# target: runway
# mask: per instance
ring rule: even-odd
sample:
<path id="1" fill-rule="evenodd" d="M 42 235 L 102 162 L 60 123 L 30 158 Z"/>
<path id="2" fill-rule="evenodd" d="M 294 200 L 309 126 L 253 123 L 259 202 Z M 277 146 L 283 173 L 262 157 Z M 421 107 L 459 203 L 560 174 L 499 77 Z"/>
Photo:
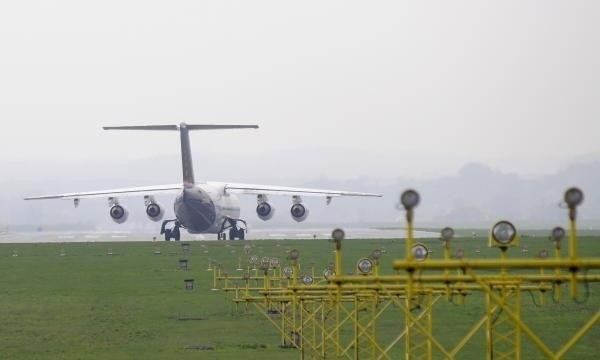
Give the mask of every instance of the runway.
<path id="1" fill-rule="evenodd" d="M 158 234 L 133 232 L 107 231 L 53 231 L 51 232 L 12 232 L 0 235 L 0 243 L 56 243 L 79 242 L 104 242 L 127 241 L 163 241 L 163 237 Z M 269 240 L 284 239 L 291 240 L 295 239 L 316 240 L 330 239 L 332 228 L 316 227 L 296 229 L 291 228 L 257 229 L 250 229 L 246 235 L 246 240 Z M 394 239 L 406 238 L 406 230 L 399 228 L 387 229 L 363 227 L 350 228 L 344 228 L 347 239 L 375 239 L 379 238 Z M 182 241 L 216 241 L 216 234 L 192 234 L 182 231 Z M 438 238 L 440 233 L 423 231 L 414 231 L 415 238 Z"/>

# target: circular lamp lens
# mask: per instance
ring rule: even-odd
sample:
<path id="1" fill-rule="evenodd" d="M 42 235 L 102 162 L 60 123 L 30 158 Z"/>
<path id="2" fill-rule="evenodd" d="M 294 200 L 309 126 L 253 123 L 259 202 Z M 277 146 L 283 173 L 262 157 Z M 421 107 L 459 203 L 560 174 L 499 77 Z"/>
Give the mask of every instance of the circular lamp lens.
<path id="1" fill-rule="evenodd" d="M 357 266 L 358 270 L 363 274 L 368 274 L 372 271 L 373 265 L 372 261 L 370 259 L 366 258 L 363 258 L 358 261 Z"/>
<path id="2" fill-rule="evenodd" d="M 284 275 L 288 278 L 290 278 L 293 274 L 293 269 L 291 267 L 287 266 L 283 269 L 283 271 Z"/>
<path id="3" fill-rule="evenodd" d="M 335 271 L 334 271 L 330 269 L 325 269 L 323 273 L 323 277 L 326 279 L 328 279 L 334 276 L 335 276 Z"/>
<path id="4" fill-rule="evenodd" d="M 263 257 L 261 260 L 261 264 L 262 264 L 264 268 L 265 266 L 268 267 L 270 263 L 270 259 L 267 257 Z"/>
<path id="5" fill-rule="evenodd" d="M 372 251 L 371 256 L 374 260 L 376 260 L 380 259 L 382 255 L 382 251 L 380 249 L 376 249 Z"/>
<path id="6" fill-rule="evenodd" d="M 271 258 L 270 261 L 270 266 L 273 268 L 277 268 L 279 266 L 280 262 L 279 258 Z"/>
<path id="7" fill-rule="evenodd" d="M 299 251 L 297 249 L 293 249 L 289 251 L 289 256 L 291 260 L 297 260 L 299 257 Z"/>
<path id="8" fill-rule="evenodd" d="M 565 192 L 564 199 L 570 209 L 576 207 L 582 203 L 584 198 L 583 193 L 580 189 L 574 187 L 569 189 Z"/>
<path id="9" fill-rule="evenodd" d="M 254 255 L 250 257 L 249 261 L 251 265 L 256 265 L 258 262 L 258 257 L 255 255 Z"/>
<path id="10" fill-rule="evenodd" d="M 302 276 L 302 281 L 304 285 L 311 285 L 313 283 L 313 279 L 311 275 L 306 274 Z"/>
<path id="11" fill-rule="evenodd" d="M 337 242 L 343 240 L 345 237 L 345 233 L 342 229 L 338 228 L 332 231 L 332 239 Z"/>
<path id="12" fill-rule="evenodd" d="M 418 205 L 420 200 L 420 197 L 418 193 L 414 190 L 410 189 L 403 192 L 401 195 L 400 201 L 406 210 L 412 209 Z"/>
<path id="13" fill-rule="evenodd" d="M 556 241 L 560 241 L 564 238 L 565 234 L 565 230 L 561 227 L 555 227 L 552 231 L 552 240 Z"/>
<path id="14" fill-rule="evenodd" d="M 244 252 L 247 256 L 248 255 L 251 253 L 252 249 L 250 245 L 246 244 L 244 247 Z"/>
<path id="15" fill-rule="evenodd" d="M 412 249 L 413 256 L 416 261 L 423 261 L 427 258 L 428 254 L 428 250 L 426 246 L 422 244 L 418 243 L 420 244 L 415 244 Z"/>
<path id="16" fill-rule="evenodd" d="M 441 230 L 441 239 L 444 241 L 448 241 L 452 239 L 454 235 L 454 231 L 453 229 L 449 227 L 446 227 Z"/>
<path id="17" fill-rule="evenodd" d="M 509 244 L 515 239 L 516 235 L 516 230 L 513 224 L 507 221 L 500 221 L 493 226 L 492 233 L 493 238 L 499 243 L 502 244 Z"/>
<path id="18" fill-rule="evenodd" d="M 544 259 L 548 257 L 548 251 L 545 249 L 543 249 L 539 251 L 538 256 L 540 258 Z"/>

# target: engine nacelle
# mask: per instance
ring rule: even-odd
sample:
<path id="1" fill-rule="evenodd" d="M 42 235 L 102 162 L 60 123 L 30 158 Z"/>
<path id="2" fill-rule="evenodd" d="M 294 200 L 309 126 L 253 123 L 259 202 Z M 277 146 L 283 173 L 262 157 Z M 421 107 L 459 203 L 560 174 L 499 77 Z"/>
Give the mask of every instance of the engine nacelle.
<path id="1" fill-rule="evenodd" d="M 147 205 L 146 210 L 146 214 L 150 220 L 157 222 L 162 220 L 164 216 L 164 207 L 159 204 L 155 202 L 152 202 Z"/>
<path id="2" fill-rule="evenodd" d="M 110 216 L 112 220 L 119 224 L 123 223 L 127 220 L 128 216 L 128 212 L 123 206 L 116 204 L 117 205 L 113 205 L 110 209 Z"/>
<path id="3" fill-rule="evenodd" d="M 304 205 L 300 203 L 295 203 L 297 204 L 293 204 L 290 210 L 291 215 L 294 220 L 298 222 L 300 222 L 304 221 L 307 217 L 309 212 L 308 209 Z"/>
<path id="4" fill-rule="evenodd" d="M 262 202 L 257 205 L 256 210 L 257 216 L 264 221 L 270 220 L 273 217 L 275 212 L 275 208 L 271 206 L 268 202 Z"/>

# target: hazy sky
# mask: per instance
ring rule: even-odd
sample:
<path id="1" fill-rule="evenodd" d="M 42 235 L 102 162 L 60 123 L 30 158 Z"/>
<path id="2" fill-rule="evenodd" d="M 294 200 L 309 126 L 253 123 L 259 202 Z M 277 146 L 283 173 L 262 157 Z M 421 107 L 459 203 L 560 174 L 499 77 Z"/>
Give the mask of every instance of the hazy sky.
<path id="1" fill-rule="evenodd" d="M 221 1 L 5 1 L 0 4 L 0 162 L 28 161 L 35 163 L 106 160 L 115 157 L 140 158 L 179 152 L 176 134 L 103 133 L 101 125 L 193 123 L 225 123 L 260 124 L 261 130 L 193 134 L 194 152 L 222 153 L 224 163 L 240 151 L 249 159 L 269 152 L 305 150 L 315 155 L 322 148 L 347 148 L 364 150 L 378 160 L 377 154 L 422 155 L 416 174 L 447 172 L 467 161 L 482 161 L 507 171 L 533 174 L 552 170 L 574 157 L 600 153 L 600 2 L 596 1 Z M 358 164 L 351 176 L 369 172 Z M 318 155 L 295 161 L 319 161 Z"/>

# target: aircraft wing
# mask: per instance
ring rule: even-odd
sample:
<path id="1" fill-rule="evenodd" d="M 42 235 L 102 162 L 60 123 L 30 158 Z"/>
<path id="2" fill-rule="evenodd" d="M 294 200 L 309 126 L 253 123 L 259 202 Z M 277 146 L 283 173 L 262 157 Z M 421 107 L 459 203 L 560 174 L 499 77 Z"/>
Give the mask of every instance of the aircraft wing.
<path id="1" fill-rule="evenodd" d="M 169 184 L 167 185 L 160 185 L 140 187 L 125 188 L 113 189 L 94 191 L 46 195 L 38 196 L 26 197 L 25 200 L 54 199 L 72 200 L 75 199 L 100 197 L 113 196 L 128 196 L 151 193 L 153 194 L 160 193 L 173 193 L 181 190 L 183 185 L 181 184 Z"/>
<path id="2" fill-rule="evenodd" d="M 227 192 L 239 194 L 259 194 L 282 195 L 293 195 L 314 196 L 331 197 L 346 196 L 369 197 L 380 197 L 383 195 L 372 193 L 354 192 L 334 190 L 303 188 L 263 185 L 234 183 L 224 183 L 224 190 Z"/>

